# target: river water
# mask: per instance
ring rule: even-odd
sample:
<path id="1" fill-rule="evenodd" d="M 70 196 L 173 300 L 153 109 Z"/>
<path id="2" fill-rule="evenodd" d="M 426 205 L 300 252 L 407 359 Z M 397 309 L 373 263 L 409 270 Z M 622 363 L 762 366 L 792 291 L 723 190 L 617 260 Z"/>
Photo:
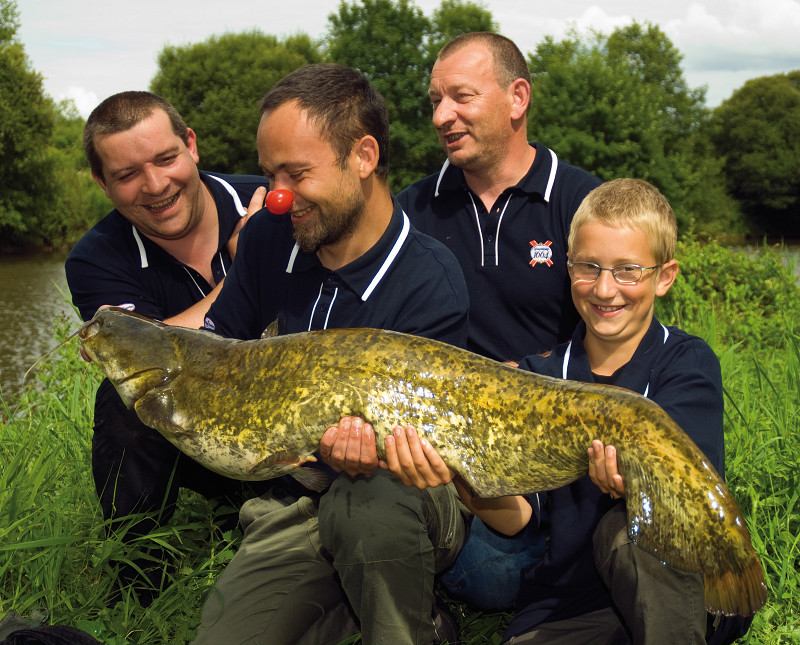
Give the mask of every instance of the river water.
<path id="1" fill-rule="evenodd" d="M 68 291 L 64 271 L 64 256 L 0 256 L 0 370 L 0 391 L 7 402 L 23 389 L 23 375 L 38 359 L 56 344 L 53 334 L 54 323 L 59 315 L 66 314 L 74 321 L 76 330 L 80 321 L 68 300 Z"/>

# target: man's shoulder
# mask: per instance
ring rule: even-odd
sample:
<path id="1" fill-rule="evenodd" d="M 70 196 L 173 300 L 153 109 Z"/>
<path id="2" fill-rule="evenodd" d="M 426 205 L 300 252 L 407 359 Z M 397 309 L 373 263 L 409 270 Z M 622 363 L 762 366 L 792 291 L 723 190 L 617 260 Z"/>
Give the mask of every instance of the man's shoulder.
<path id="1" fill-rule="evenodd" d="M 131 235 L 132 226 L 117 210 L 113 210 L 100 220 L 78 240 L 67 257 L 72 258 L 84 255 L 93 255 L 100 249 L 109 247 L 120 248 L 126 245 L 128 239 Z"/>
<path id="2" fill-rule="evenodd" d="M 440 198 L 443 194 L 445 197 L 455 194 L 459 196 L 460 192 L 452 190 L 455 184 L 459 183 L 461 175 L 460 169 L 454 167 L 446 161 L 441 168 L 434 173 L 423 178 L 409 185 L 398 194 L 397 198 L 403 209 L 413 220 L 416 213 L 427 211 L 433 204 L 434 198 Z"/>
<path id="3" fill-rule="evenodd" d="M 570 162 L 562 158 L 556 154 L 558 161 L 557 172 L 555 173 L 554 186 L 554 192 L 571 196 L 576 194 L 583 196 L 604 182 L 601 179 L 585 169 Z M 549 149 L 543 148 L 546 152 L 550 153 Z M 539 143 L 536 148 L 540 147 Z"/>
<path id="4" fill-rule="evenodd" d="M 268 182 L 265 177 L 259 175 L 245 174 L 226 174 L 213 171 L 201 171 L 201 173 L 214 178 L 218 181 L 221 180 L 229 184 L 238 191 L 248 192 L 252 193 L 257 188 L 261 186 L 268 186 Z"/>

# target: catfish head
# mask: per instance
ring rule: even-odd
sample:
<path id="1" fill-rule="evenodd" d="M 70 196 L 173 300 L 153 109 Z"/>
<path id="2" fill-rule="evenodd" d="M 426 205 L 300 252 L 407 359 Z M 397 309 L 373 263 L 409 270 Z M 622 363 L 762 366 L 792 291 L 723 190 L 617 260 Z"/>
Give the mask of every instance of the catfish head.
<path id="1" fill-rule="evenodd" d="M 113 384 L 123 400 L 129 408 L 145 394 L 175 378 L 180 372 L 180 363 L 170 336 L 164 333 L 164 324 L 120 308 L 113 307 L 99 310 L 93 318 L 82 326 L 78 333 L 84 351 L 93 362 L 97 364 Z"/>

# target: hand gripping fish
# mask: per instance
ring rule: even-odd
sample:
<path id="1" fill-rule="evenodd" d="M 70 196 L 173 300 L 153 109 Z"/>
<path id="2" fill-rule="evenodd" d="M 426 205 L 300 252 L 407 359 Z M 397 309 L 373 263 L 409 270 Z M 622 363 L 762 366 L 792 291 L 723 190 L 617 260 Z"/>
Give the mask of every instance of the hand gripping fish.
<path id="1" fill-rule="evenodd" d="M 159 431 L 182 451 L 213 471 L 242 480 L 261 480 L 292 473 L 311 460 L 324 430 L 344 415 L 358 415 L 373 424 L 380 454 L 384 438 L 395 425 L 412 424 L 438 450 L 445 462 L 467 482 L 478 496 L 489 497 L 537 492 L 561 487 L 588 474 L 587 448 L 594 438 L 615 446 L 625 483 L 629 533 L 637 545 L 674 567 L 703 573 L 707 608 L 713 613 L 751 615 L 765 603 L 766 591 L 762 566 L 753 548 L 746 525 L 729 490 L 704 455 L 660 407 L 643 396 L 623 389 L 538 376 L 436 341 L 400 333 L 365 329 L 336 329 L 245 341 L 220 338 L 206 331 L 166 326 L 122 310 L 104 309 L 78 332 L 85 352 L 103 370 L 128 406 L 133 406 L 143 422 Z"/>

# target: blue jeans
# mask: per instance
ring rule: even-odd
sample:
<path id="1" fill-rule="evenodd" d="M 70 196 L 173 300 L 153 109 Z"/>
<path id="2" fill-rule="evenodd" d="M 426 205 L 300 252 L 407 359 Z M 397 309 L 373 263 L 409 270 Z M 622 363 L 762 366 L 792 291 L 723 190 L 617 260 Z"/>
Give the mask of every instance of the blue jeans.
<path id="1" fill-rule="evenodd" d="M 521 571 L 542 560 L 547 548 L 546 537 L 543 531 L 532 525 L 516 536 L 511 537 L 500 534 L 490 528 L 477 517 L 473 517 L 469 535 L 453 566 L 442 575 L 441 581 L 449 593 L 454 597 L 464 601 L 475 608 L 485 610 L 502 610 L 511 608 L 519 590 Z"/>

